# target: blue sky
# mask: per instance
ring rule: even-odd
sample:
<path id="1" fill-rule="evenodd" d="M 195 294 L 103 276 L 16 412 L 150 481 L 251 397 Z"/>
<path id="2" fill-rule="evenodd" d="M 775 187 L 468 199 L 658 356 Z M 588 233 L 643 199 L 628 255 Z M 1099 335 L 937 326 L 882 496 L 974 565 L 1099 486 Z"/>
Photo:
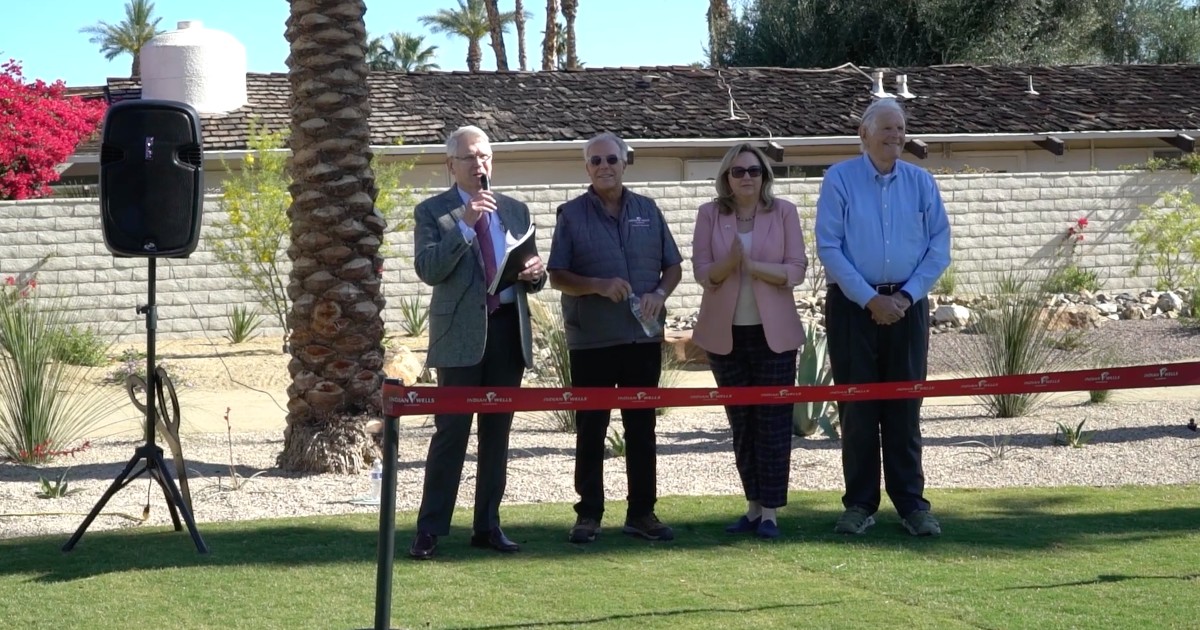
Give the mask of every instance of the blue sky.
<path id="1" fill-rule="evenodd" d="M 124 0 L 8 0 L 0 26 L 0 58 L 21 60 L 26 78 L 63 79 L 70 86 L 103 85 L 108 77 L 128 76 L 131 59 L 125 55 L 108 62 L 78 29 L 102 20 L 116 24 L 124 18 Z M 577 19 L 578 54 L 587 67 L 687 64 L 704 60 L 706 0 L 582 0 Z M 161 17 L 160 30 L 173 30 L 178 21 L 192 19 L 203 21 L 206 27 L 230 32 L 246 46 L 250 72 L 284 72 L 288 49 L 283 33 L 289 10 L 287 0 L 155 0 L 154 16 Z M 425 35 L 427 44 L 438 45 L 437 60 L 443 70 L 465 70 L 466 42 L 429 34 L 417 17 L 457 6 L 456 0 L 367 0 L 367 31 L 373 36 L 397 30 Z M 525 0 L 525 9 L 533 14 L 526 27 L 527 55 L 530 67 L 540 68 L 540 44 L 545 21 L 545 1 Z M 510 68 L 517 68 L 517 47 L 515 31 L 506 38 Z M 494 56 L 484 40 L 484 69 L 494 69 Z M 500 0 L 501 10 L 513 10 L 513 0 Z"/>

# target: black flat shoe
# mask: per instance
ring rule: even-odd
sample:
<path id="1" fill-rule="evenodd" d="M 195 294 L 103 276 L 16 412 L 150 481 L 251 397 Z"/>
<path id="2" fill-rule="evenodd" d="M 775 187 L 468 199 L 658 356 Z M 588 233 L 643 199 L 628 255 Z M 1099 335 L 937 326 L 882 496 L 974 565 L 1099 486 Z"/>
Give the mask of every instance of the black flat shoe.
<path id="1" fill-rule="evenodd" d="M 422 532 L 418 532 L 410 546 L 409 550 L 409 554 L 412 558 L 420 560 L 425 560 L 433 558 L 436 552 L 437 546 L 437 536 Z"/>
<path id="2" fill-rule="evenodd" d="M 479 548 L 490 548 L 503 553 L 514 553 L 520 550 L 519 545 L 507 537 L 499 527 L 483 532 L 475 532 L 470 539 L 471 546 Z"/>

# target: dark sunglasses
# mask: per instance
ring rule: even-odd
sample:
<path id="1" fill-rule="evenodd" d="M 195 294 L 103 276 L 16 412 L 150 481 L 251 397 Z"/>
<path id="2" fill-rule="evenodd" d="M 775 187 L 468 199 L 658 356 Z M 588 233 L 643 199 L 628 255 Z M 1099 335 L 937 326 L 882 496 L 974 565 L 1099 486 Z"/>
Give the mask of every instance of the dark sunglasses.
<path id="1" fill-rule="evenodd" d="M 732 177 L 736 179 L 740 179 L 748 175 L 752 178 L 757 178 L 761 176 L 763 171 L 760 167 L 755 166 L 747 168 L 739 167 L 732 167 L 729 172 Z"/>
<path id="2" fill-rule="evenodd" d="M 610 165 L 616 165 L 621 159 L 616 155 L 608 155 L 607 157 L 595 156 L 591 156 L 588 161 L 593 166 L 599 166 L 603 161 Z"/>

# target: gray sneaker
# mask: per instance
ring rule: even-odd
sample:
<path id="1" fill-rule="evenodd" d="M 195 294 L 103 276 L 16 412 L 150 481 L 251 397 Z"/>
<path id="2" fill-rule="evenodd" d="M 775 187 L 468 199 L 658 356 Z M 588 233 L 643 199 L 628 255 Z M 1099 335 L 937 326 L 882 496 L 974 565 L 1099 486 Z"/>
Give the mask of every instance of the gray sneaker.
<path id="1" fill-rule="evenodd" d="M 580 544 L 593 542 L 601 534 L 601 528 L 599 520 L 588 517 L 578 517 L 576 522 L 570 531 L 569 536 L 569 542 Z"/>
<path id="2" fill-rule="evenodd" d="M 669 541 L 674 539 L 674 532 L 670 527 L 660 521 L 653 512 L 647 515 L 636 518 L 627 518 L 623 529 L 623 533 L 654 541 Z"/>
<path id="3" fill-rule="evenodd" d="M 874 518 L 865 508 L 858 506 L 850 506 L 838 519 L 834 528 L 835 533 L 858 535 L 864 534 L 867 529 L 875 524 Z"/>
<path id="4" fill-rule="evenodd" d="M 940 536 L 941 530 L 938 520 L 927 510 L 919 510 L 911 513 L 902 519 L 902 524 L 908 532 L 914 536 Z"/>

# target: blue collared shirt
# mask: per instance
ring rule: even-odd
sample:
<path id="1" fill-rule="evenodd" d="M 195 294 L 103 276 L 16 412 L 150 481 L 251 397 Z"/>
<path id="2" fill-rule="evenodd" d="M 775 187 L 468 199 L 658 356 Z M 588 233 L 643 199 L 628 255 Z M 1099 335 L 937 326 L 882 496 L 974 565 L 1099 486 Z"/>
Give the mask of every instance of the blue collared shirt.
<path id="1" fill-rule="evenodd" d="M 499 212 L 493 212 L 489 220 L 489 231 L 495 257 L 495 263 L 498 271 L 505 255 L 507 246 L 506 231 L 499 216 Z M 460 219 L 458 223 L 459 228 L 465 239 L 469 243 L 473 241 L 477 235 L 473 227 L 467 225 Z M 514 288 L 510 287 L 501 291 L 499 295 L 500 303 L 505 304 L 513 303 L 515 299 Z M 457 191 L 465 206 L 470 200 L 471 195 L 456 187 Z"/>
<path id="2" fill-rule="evenodd" d="M 849 299 L 863 307 L 877 294 L 875 286 L 896 283 L 916 301 L 925 297 L 950 263 L 950 228 L 945 208 L 935 180 L 923 169 L 898 159 L 890 174 L 880 174 L 867 155 L 837 163 L 825 173 L 817 206 L 815 237 L 819 258 L 824 266 L 828 282 L 835 283 Z"/>

